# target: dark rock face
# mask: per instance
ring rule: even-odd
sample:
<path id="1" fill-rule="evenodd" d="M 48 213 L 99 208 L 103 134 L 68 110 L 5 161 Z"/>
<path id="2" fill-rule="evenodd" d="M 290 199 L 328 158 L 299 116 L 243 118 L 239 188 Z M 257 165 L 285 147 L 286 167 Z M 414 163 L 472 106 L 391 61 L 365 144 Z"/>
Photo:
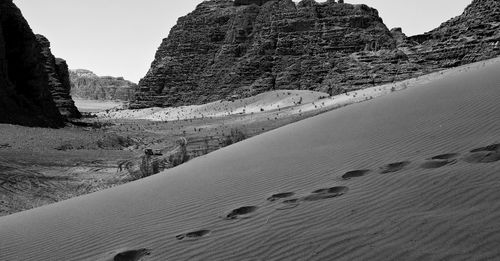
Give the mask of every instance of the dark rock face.
<path id="1" fill-rule="evenodd" d="M 74 103 L 70 94 L 71 88 L 69 77 L 68 65 L 65 60 L 59 58 L 55 58 L 51 52 L 49 40 L 42 35 L 36 35 L 37 40 L 42 48 L 42 53 L 45 65 L 45 70 L 48 75 L 49 83 L 49 89 L 52 95 L 52 97 L 60 113 L 67 118 L 80 118 L 81 115 Z"/>
<path id="2" fill-rule="evenodd" d="M 0 3 L 0 123 L 7 123 L 31 126 L 60 127 L 64 125 L 64 121 L 53 100 L 49 88 L 48 74 L 45 71 L 45 66 L 41 48 L 28 24 L 17 7 L 13 4 L 12 0 L 2 0 Z"/>
<path id="3" fill-rule="evenodd" d="M 354 90 L 414 77 L 441 69 L 493 57 L 499 54 L 500 9 L 498 0 L 475 0 L 466 10 L 464 14 L 445 23 L 439 28 L 421 36 L 406 37 L 401 29 L 388 30 L 376 10 L 365 5 L 354 5 L 331 1 L 319 4 L 313 0 L 304 0 L 297 4 L 289 0 L 251 1 L 212 0 L 203 2 L 191 13 L 179 19 L 177 25 L 173 27 L 168 38 L 164 39 L 147 74 L 141 81 L 132 108 L 187 105 L 205 103 L 233 96 L 245 97 L 276 89 L 292 89 L 326 91 L 336 94 L 345 90 Z"/>
<path id="4" fill-rule="evenodd" d="M 136 84 L 126 80 L 122 77 L 116 77 L 106 76 L 100 77 L 88 70 L 79 69 L 70 71 L 70 76 L 72 88 L 72 94 L 75 98 L 95 100 L 114 100 L 129 101 L 133 100 L 135 92 L 137 88 Z"/>

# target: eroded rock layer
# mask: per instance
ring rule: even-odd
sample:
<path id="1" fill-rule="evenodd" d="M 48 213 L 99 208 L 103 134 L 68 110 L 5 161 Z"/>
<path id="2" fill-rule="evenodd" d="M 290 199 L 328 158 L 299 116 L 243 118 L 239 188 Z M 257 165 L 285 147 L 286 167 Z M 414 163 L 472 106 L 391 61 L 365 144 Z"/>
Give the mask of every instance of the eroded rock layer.
<path id="1" fill-rule="evenodd" d="M 49 85 L 49 89 L 52 95 L 52 97 L 60 113 L 67 118 L 80 118 L 81 114 L 76 107 L 71 95 L 71 86 L 69 76 L 68 66 L 65 60 L 55 57 L 51 52 L 49 40 L 42 35 L 36 35 L 37 40 L 42 48 L 42 53 L 45 64 L 45 70 L 48 75 Z"/>
<path id="2" fill-rule="evenodd" d="M 439 27 L 425 34 L 409 37 L 408 41 L 417 43 L 414 47 L 406 50 L 418 61 L 426 61 L 431 64 L 437 64 L 442 67 L 451 67 L 494 57 L 500 54 L 500 1 L 496 0 L 474 0 L 465 10 L 463 14 L 444 23 Z"/>
<path id="3" fill-rule="evenodd" d="M 208 102 L 235 95 L 248 96 L 275 89 L 325 90 L 330 72 L 342 65 L 342 60 L 352 53 L 367 50 L 394 49 L 396 44 L 390 32 L 383 23 L 376 10 L 363 5 L 338 4 L 332 1 L 325 3 L 317 3 L 313 1 L 303 1 L 297 5 L 291 0 L 262 1 L 262 5 L 253 4 L 239 5 L 230 0 L 214 0 L 201 3 L 195 11 L 184 17 L 180 18 L 160 47 L 151 68 L 146 77 L 141 80 L 135 106 L 140 107 L 194 104 Z"/>
<path id="4" fill-rule="evenodd" d="M 123 77 L 99 76 L 88 70 L 80 69 L 75 70 L 70 70 L 70 76 L 72 88 L 72 94 L 75 98 L 95 100 L 114 100 L 129 101 L 133 100 L 137 86 L 135 83 L 125 80 Z"/>
<path id="5" fill-rule="evenodd" d="M 35 36 L 18 8 L 13 4 L 12 0 L 2 0 L 0 3 L 0 123 L 5 123 L 18 124 L 30 126 L 60 127 L 64 125 L 64 121 L 53 100 L 49 87 L 48 75 L 45 71 L 45 64 L 41 48 Z"/>
<path id="6" fill-rule="evenodd" d="M 354 5 L 331 1 L 317 3 L 312 0 L 304 0 L 297 4 L 290 0 L 272 0 L 268 1 L 252 0 L 212 0 L 201 3 L 192 13 L 180 18 L 160 47 L 148 73 L 140 82 L 133 108 L 198 104 L 231 97 L 245 97 L 276 89 L 294 89 L 324 91 L 334 94 L 347 90 L 354 90 L 417 76 L 441 69 L 490 58 L 500 54 L 499 46 L 500 0 L 476 0 L 465 10 L 464 14 L 445 23 L 435 30 L 420 36 L 408 37 L 398 28 L 389 31 L 376 10 L 365 5 Z"/>

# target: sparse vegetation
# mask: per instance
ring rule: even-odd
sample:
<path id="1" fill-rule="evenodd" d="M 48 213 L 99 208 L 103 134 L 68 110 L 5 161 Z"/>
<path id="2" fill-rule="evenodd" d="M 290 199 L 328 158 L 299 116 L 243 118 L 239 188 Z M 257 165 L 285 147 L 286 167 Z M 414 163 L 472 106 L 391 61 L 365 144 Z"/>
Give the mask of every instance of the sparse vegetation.
<path id="1" fill-rule="evenodd" d="M 66 151 L 74 149 L 72 145 L 70 144 L 65 144 L 58 146 L 54 149 L 62 151 Z"/>
<path id="2" fill-rule="evenodd" d="M 104 137 L 96 142 L 96 144 L 98 148 L 107 149 L 120 149 L 128 147 L 133 145 L 135 143 L 134 142 L 131 138 L 118 135 L 110 135 L 106 137 Z"/>
<path id="3" fill-rule="evenodd" d="M 160 169 L 159 165 L 159 160 L 155 157 L 152 155 L 146 154 L 141 157 L 140 172 L 135 174 L 140 174 L 140 176 L 139 176 L 133 177 L 137 179 L 143 178 L 159 173 Z"/>
<path id="4" fill-rule="evenodd" d="M 229 135 L 225 136 L 221 143 L 221 147 L 223 147 L 231 145 L 247 139 L 247 135 L 242 131 L 239 129 L 235 128 L 231 129 L 231 130 Z"/>
<path id="5" fill-rule="evenodd" d="M 170 164 L 174 167 L 182 164 L 190 160 L 190 156 L 188 155 L 187 146 L 187 140 L 184 138 L 182 138 L 177 141 L 178 147 L 177 152 L 169 156 L 169 160 Z"/>
<path id="6" fill-rule="evenodd" d="M 98 129 L 107 128 L 112 126 L 115 125 L 109 122 L 97 121 L 85 122 L 87 121 L 71 121 L 70 123 L 76 126 L 81 127 L 85 127 L 94 129 Z"/>
<path id="7" fill-rule="evenodd" d="M 82 119 L 63 129 L 42 131 L 22 128 L 23 133 L 20 137 L 17 133 L 17 127 L 5 126 L 4 137 L 0 145 L 2 151 L 27 145 L 38 150 L 24 155 L 24 159 L 28 162 L 34 161 L 47 167 L 47 172 L 62 178 L 69 177 L 73 179 L 68 181 L 62 179 L 52 180 L 57 191 L 44 190 L 56 196 L 48 198 L 44 195 L 11 198 L 6 200 L 17 203 L 5 207 L 10 213 L 89 193 L 150 176 L 169 168 L 177 166 L 197 157 L 205 155 L 220 148 L 239 142 L 247 138 L 320 113 L 319 111 L 303 112 L 297 113 L 293 107 L 280 106 L 273 112 L 274 107 L 262 106 L 254 108 L 244 107 L 247 114 L 211 117 L 206 115 L 190 119 L 178 118 L 181 120 L 159 119 L 162 121 L 103 119 Z M 300 100 L 300 96 L 290 92 L 283 92 L 295 103 Z M 238 111 L 228 108 L 217 108 L 223 112 Z M 152 155 L 145 155 L 145 149 L 152 149 Z M 256 113 L 261 108 L 265 110 L 261 113 Z M 177 141 L 177 137 L 186 137 Z M 42 154 L 43 161 L 39 160 Z"/>

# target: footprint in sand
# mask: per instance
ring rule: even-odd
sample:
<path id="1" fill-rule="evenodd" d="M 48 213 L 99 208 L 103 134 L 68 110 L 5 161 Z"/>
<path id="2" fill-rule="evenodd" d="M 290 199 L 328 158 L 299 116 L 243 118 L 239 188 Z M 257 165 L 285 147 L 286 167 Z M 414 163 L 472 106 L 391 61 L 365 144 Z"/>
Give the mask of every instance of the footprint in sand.
<path id="1" fill-rule="evenodd" d="M 348 192 L 349 188 L 344 186 L 339 186 L 337 187 L 325 188 L 316 190 L 314 191 L 309 195 L 302 198 L 301 200 L 306 201 L 316 201 L 321 200 L 338 197 L 343 195 Z"/>
<path id="2" fill-rule="evenodd" d="M 458 162 L 456 158 L 460 155 L 457 153 L 446 153 L 448 154 L 443 154 L 435 156 L 426 160 L 428 161 L 424 163 L 421 166 L 421 168 L 428 169 L 435 169 L 443 167 L 448 165 L 452 165 Z"/>
<path id="3" fill-rule="evenodd" d="M 292 198 L 294 199 L 283 200 L 285 201 L 281 202 L 282 206 L 278 207 L 277 210 L 284 210 L 294 208 L 298 206 L 300 202 L 300 199 L 296 198 Z"/>
<path id="4" fill-rule="evenodd" d="M 271 195 L 268 199 L 267 197 L 267 201 L 269 201 L 273 202 L 277 200 L 282 199 L 288 198 L 296 194 L 293 192 L 283 192 L 285 193 L 280 193 Z"/>
<path id="5" fill-rule="evenodd" d="M 469 155 L 464 158 L 464 161 L 470 163 L 474 164 L 483 163 L 491 163 L 495 162 L 500 161 L 500 152 L 494 151 L 496 152 L 477 152 Z"/>
<path id="6" fill-rule="evenodd" d="M 363 170 L 357 170 L 346 172 L 342 177 L 342 179 L 347 180 L 359 177 L 361 177 L 371 172 L 371 170 L 365 169 Z"/>
<path id="7" fill-rule="evenodd" d="M 233 210 L 226 215 L 225 218 L 225 219 L 230 220 L 239 219 L 243 219 L 250 218 L 252 213 L 253 213 L 259 208 L 256 206 L 245 206 Z"/>
<path id="8" fill-rule="evenodd" d="M 388 164 L 380 168 L 380 173 L 383 174 L 398 172 L 398 171 L 402 170 L 412 162 L 408 161 L 403 161 L 401 162 L 397 162 Z"/>
<path id="9" fill-rule="evenodd" d="M 294 208 L 298 206 L 302 202 L 309 202 L 323 200 L 338 197 L 343 195 L 349 191 L 349 188 L 344 186 L 336 186 L 338 187 L 325 188 L 319 189 L 314 191 L 309 195 L 299 198 L 295 198 L 282 201 L 281 206 L 276 209 L 278 210 L 285 210 Z"/>
<path id="10" fill-rule="evenodd" d="M 491 163 L 495 162 L 500 161 L 500 144 L 493 144 L 488 146 L 474 149 L 470 151 L 470 154 L 464 158 L 464 161 L 470 163 L 474 164 L 483 163 Z"/>
<path id="11" fill-rule="evenodd" d="M 196 231 L 190 232 L 178 235 L 175 237 L 179 240 L 191 240 L 198 239 L 205 236 L 209 235 L 212 232 L 209 230 L 198 230 Z"/>
<path id="12" fill-rule="evenodd" d="M 483 147 L 474 149 L 470 151 L 471 153 L 482 152 L 492 152 L 499 151 L 500 149 L 500 144 L 493 144 Z"/>
<path id="13" fill-rule="evenodd" d="M 448 160 L 455 159 L 461 154 L 457 153 L 446 153 L 448 154 L 443 154 L 435 156 L 429 159 L 430 160 Z"/>
<path id="14" fill-rule="evenodd" d="M 118 254 L 114 256 L 113 260 L 116 261 L 138 261 L 142 260 L 145 256 L 147 256 L 151 254 L 151 251 L 152 250 L 143 248 L 144 249 L 130 250 L 119 253 Z"/>

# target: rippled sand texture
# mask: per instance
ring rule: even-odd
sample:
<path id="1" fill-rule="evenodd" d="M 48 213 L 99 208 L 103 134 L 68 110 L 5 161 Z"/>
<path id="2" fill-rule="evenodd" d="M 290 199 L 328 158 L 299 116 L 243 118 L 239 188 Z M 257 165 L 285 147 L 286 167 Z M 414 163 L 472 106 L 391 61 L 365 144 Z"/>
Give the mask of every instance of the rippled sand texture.
<path id="1" fill-rule="evenodd" d="M 0 219 L 0 260 L 319 260 L 500 260 L 500 145 L 500 64 L 498 60 L 463 69 L 417 88 L 412 88 L 363 103 L 346 107 L 278 129 L 196 159 L 187 164 L 138 182 Z"/>

